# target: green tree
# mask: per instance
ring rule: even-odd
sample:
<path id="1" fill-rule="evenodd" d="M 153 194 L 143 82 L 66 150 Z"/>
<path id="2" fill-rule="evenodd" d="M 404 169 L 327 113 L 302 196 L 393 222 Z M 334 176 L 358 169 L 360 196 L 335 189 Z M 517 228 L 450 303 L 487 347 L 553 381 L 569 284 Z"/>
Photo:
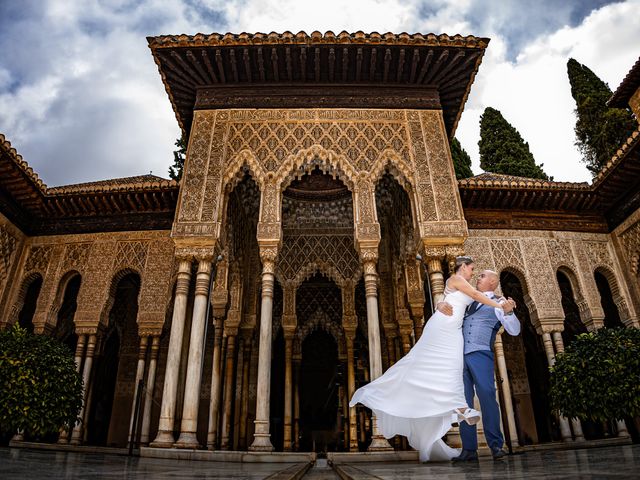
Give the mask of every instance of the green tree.
<path id="1" fill-rule="evenodd" d="M 579 335 L 567 348 L 565 352 L 557 356 L 555 364 L 550 370 L 550 397 L 552 406 L 566 417 L 602 421 L 640 416 L 640 329 L 630 328 L 603 328 L 596 331 Z"/>
<path id="2" fill-rule="evenodd" d="M 636 123 L 630 111 L 625 109 L 607 107 L 606 102 L 613 94 L 607 85 L 592 71 L 572 58 L 567 61 L 567 68 L 571 89 L 571 93 L 576 103 L 576 123 L 575 127 L 576 143 L 583 156 L 583 161 L 591 172 L 596 175 L 611 158 L 636 127 Z"/>
<path id="3" fill-rule="evenodd" d="M 4 436 L 13 434 L 19 430 L 36 437 L 58 432 L 62 426 L 72 426 L 77 419 L 82 403 L 82 380 L 75 366 L 73 355 L 65 345 L 52 337 L 31 334 L 17 324 L 0 332 L 0 431 Z"/>
<path id="4" fill-rule="evenodd" d="M 169 174 L 170 178 L 176 181 L 180 180 L 182 176 L 186 154 L 186 141 L 184 135 L 176 140 L 175 145 L 178 149 L 173 152 L 174 157 L 174 161 L 173 165 L 169 167 Z"/>
<path id="5" fill-rule="evenodd" d="M 501 174 L 548 180 L 552 179 L 547 176 L 542 168 L 543 164 L 537 165 L 528 145 L 523 139 L 519 133 L 502 115 L 500 111 L 487 106 L 480 120 L 480 139 L 479 143 L 480 165 L 484 171 Z"/>
<path id="6" fill-rule="evenodd" d="M 471 169 L 471 158 L 461 145 L 455 136 L 451 141 L 450 145 L 454 168 L 457 180 L 458 179 L 468 178 L 473 176 L 473 173 Z"/>

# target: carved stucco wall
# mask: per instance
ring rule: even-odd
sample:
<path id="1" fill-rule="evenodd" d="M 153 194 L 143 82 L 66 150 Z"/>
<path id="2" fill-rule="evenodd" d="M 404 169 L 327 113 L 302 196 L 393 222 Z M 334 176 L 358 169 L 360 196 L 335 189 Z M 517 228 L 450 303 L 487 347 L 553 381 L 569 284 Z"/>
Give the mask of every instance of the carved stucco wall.
<path id="1" fill-rule="evenodd" d="M 638 325 L 637 319 L 615 250 L 609 235 L 571 232 L 556 232 L 521 230 L 471 230 L 465 244 L 465 251 L 475 259 L 477 269 L 492 269 L 499 273 L 505 270 L 515 273 L 524 284 L 525 296 L 534 323 L 539 332 L 563 329 L 564 314 L 562 309 L 560 292 L 555 274 L 559 268 L 569 275 L 583 321 L 590 328 L 602 327 L 604 315 L 593 273 L 598 270 L 607 277 L 622 320 L 628 325 Z"/>
<path id="2" fill-rule="evenodd" d="M 357 227 L 356 238 L 379 237 L 373 194 L 376 180 L 389 167 L 408 192 L 421 237 L 437 243 L 460 243 L 466 234 L 466 223 L 463 218 L 441 111 L 313 109 L 293 110 L 227 110 L 195 112 L 181 194 L 172 236 L 177 239 L 213 239 L 220 237 L 220 222 L 224 205 L 224 190 L 243 166 L 247 166 L 258 184 L 262 195 L 258 237 L 279 239 L 281 193 L 293 177 L 315 162 L 324 170 L 339 176 L 354 194 L 354 216 Z"/>
<path id="3" fill-rule="evenodd" d="M 632 293 L 632 299 L 637 312 L 640 308 L 640 208 L 633 213 L 620 225 L 613 231 L 612 236 L 620 260 L 629 288 Z"/>
<path id="4" fill-rule="evenodd" d="M 7 219 L 4 215 L 0 214 L 0 316 L 0 324 L 1 326 L 8 314 L 7 304 L 14 281 L 15 275 L 23 249 L 25 239 L 25 235 Z"/>
<path id="5" fill-rule="evenodd" d="M 5 311 L 8 323 L 15 321 L 22 304 L 21 294 L 22 286 L 29 277 L 38 274 L 42 276 L 43 281 L 33 321 L 37 331 L 45 331 L 54 327 L 57 319 L 56 313 L 62 298 L 66 280 L 73 271 L 81 274 L 81 285 L 77 302 L 78 306 L 74 318 L 77 333 L 92 333 L 107 323 L 110 306 L 110 290 L 119 277 L 125 272 L 135 272 L 141 276 L 141 287 L 139 296 L 138 325 L 141 334 L 159 334 L 162 329 L 171 295 L 171 284 L 174 267 L 174 245 L 167 231 L 127 232 L 85 234 L 30 238 L 26 240 L 22 263 L 15 273 Z"/>

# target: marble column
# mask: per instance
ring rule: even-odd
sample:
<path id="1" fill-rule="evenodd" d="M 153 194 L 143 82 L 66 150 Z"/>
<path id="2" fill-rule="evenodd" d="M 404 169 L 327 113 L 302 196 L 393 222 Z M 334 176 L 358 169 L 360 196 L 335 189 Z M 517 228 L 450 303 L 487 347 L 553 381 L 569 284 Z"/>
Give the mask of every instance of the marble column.
<path id="1" fill-rule="evenodd" d="M 551 334 L 545 331 L 542 335 L 543 343 L 545 351 L 548 360 L 549 368 L 553 366 L 555 362 L 555 354 Z M 571 430 L 568 419 L 562 416 L 559 416 L 559 423 L 562 440 L 566 442 L 572 441 L 572 435 Z"/>
<path id="2" fill-rule="evenodd" d="M 571 421 L 571 425 L 573 432 L 575 441 L 585 441 L 585 438 L 582 429 L 581 421 L 574 417 Z M 562 335 L 560 331 L 553 331 L 553 338 L 557 354 L 564 353 L 564 345 Z"/>
<path id="3" fill-rule="evenodd" d="M 221 366 L 222 334 L 222 326 L 223 318 L 219 316 L 214 319 L 214 339 L 212 365 L 210 400 L 208 425 L 207 446 L 208 450 L 215 450 L 218 439 L 218 432 L 221 391 Z"/>
<path id="4" fill-rule="evenodd" d="M 188 366 L 185 384 L 185 388 L 181 426 L 181 432 L 178 440 L 174 446 L 179 448 L 196 449 L 199 445 L 196 435 L 200 393 L 205 338 L 207 306 L 209 299 L 212 263 L 209 255 L 198 259 L 198 267 L 195 286 L 195 294 L 188 354 Z"/>
<path id="5" fill-rule="evenodd" d="M 84 388 L 83 391 L 83 404 L 78 417 L 85 419 L 85 408 L 88 402 L 89 382 L 91 375 L 93 359 L 95 351 L 97 338 L 95 334 L 90 334 L 88 338 L 82 376 Z M 70 443 L 73 445 L 79 445 L 81 442 L 83 431 L 85 427 L 84 423 L 78 422 L 73 429 Z"/>
<path id="6" fill-rule="evenodd" d="M 251 338 L 248 336 L 244 344 L 244 350 L 243 354 L 244 358 L 242 377 L 242 399 L 240 423 L 240 434 L 239 432 L 240 439 L 239 448 L 243 450 L 247 448 L 247 420 L 249 405 L 249 370 L 251 358 Z"/>
<path id="7" fill-rule="evenodd" d="M 444 292 L 445 284 L 441 259 L 440 257 L 429 257 L 426 263 L 428 272 L 432 298 L 432 305 L 435 307 L 444 297 Z"/>
<path id="8" fill-rule="evenodd" d="M 173 434 L 180 364 L 188 296 L 191 274 L 191 259 L 179 259 L 178 270 L 168 352 L 166 366 L 159 424 L 157 436 L 150 446 L 155 447 L 168 448 L 173 446 L 175 440 Z"/>
<path id="9" fill-rule="evenodd" d="M 387 343 L 387 351 L 389 363 L 389 367 L 393 366 L 394 365 L 396 361 L 395 354 L 395 338 L 397 337 L 390 335 L 392 334 L 388 334 L 386 337 Z"/>
<path id="10" fill-rule="evenodd" d="M 507 426 L 512 446 L 520 446 L 516 428 L 515 417 L 506 362 L 504 354 L 504 349 L 502 339 L 502 333 L 499 333 L 496 337 L 494 348 L 498 369 L 499 376 L 501 380 L 500 384 L 504 400 L 505 411 L 507 418 Z"/>
<path id="11" fill-rule="evenodd" d="M 345 335 L 347 355 L 347 373 L 348 395 L 349 401 L 355 392 L 355 377 L 354 354 L 354 340 L 355 332 L 351 335 Z M 349 451 L 354 452 L 358 452 L 357 420 L 356 406 L 354 406 L 349 408 Z"/>
<path id="12" fill-rule="evenodd" d="M 364 253 L 363 258 L 367 316 L 370 371 L 371 382 L 382 375 L 381 339 L 380 333 L 377 291 L 377 281 L 378 277 L 376 268 L 377 256 L 368 251 Z M 372 441 L 369 447 L 369 451 L 388 451 L 393 449 L 387 440 L 379 433 L 374 415 L 372 418 Z"/>
<path id="13" fill-rule="evenodd" d="M 409 333 L 405 331 L 401 331 L 401 335 L 402 345 L 403 356 L 407 354 L 410 350 L 412 348 L 411 343 L 411 338 Z"/>
<path id="14" fill-rule="evenodd" d="M 235 393 L 234 397 L 233 416 L 233 432 L 232 436 L 233 442 L 233 450 L 239 451 L 240 436 L 241 408 L 244 394 L 246 393 L 242 390 L 243 384 L 244 358 L 244 344 L 250 340 L 239 334 L 237 344 L 237 358 L 235 378 L 235 385 L 233 389 Z"/>
<path id="15" fill-rule="evenodd" d="M 74 358 L 75 363 L 77 372 L 80 373 L 87 339 L 87 334 L 79 334 L 78 337 Z M 67 444 L 69 441 L 69 431 L 66 427 L 62 427 L 60 430 L 59 438 L 57 442 L 59 444 Z"/>
<path id="16" fill-rule="evenodd" d="M 224 398 L 221 431 L 221 450 L 230 450 L 230 436 L 232 419 L 231 414 L 233 399 L 234 362 L 236 353 L 236 331 L 227 332 L 227 340 L 225 370 L 225 380 L 223 396 Z"/>
<path id="17" fill-rule="evenodd" d="M 293 332 L 285 332 L 285 373 L 284 406 L 284 451 L 291 451 L 293 446 L 292 441 L 292 362 Z"/>
<path id="18" fill-rule="evenodd" d="M 141 433 L 141 445 L 147 445 L 149 441 L 149 436 L 151 421 L 151 414 L 153 406 L 153 399 L 156 377 L 157 364 L 160 345 L 160 339 L 159 335 L 153 335 L 151 338 L 151 343 L 149 359 L 149 365 L 145 390 L 143 415 Z"/>
<path id="19" fill-rule="evenodd" d="M 294 451 L 299 451 L 300 425 L 300 420 L 299 395 L 300 391 L 299 387 L 300 381 L 300 358 L 293 359 L 294 367 L 295 384 L 294 391 L 294 397 L 293 414 L 294 418 L 293 425 L 293 435 Z"/>
<path id="20" fill-rule="evenodd" d="M 138 395 L 138 388 L 140 381 L 144 378 L 145 365 L 148 341 L 148 336 L 144 335 L 140 337 L 137 367 L 134 385 L 134 391 L 130 415 L 130 421 L 128 437 L 128 445 L 135 441 L 134 434 L 134 421 L 136 417 L 136 399 Z M 138 416 L 138 421 L 141 419 Z"/>
<path id="21" fill-rule="evenodd" d="M 254 440 L 248 450 L 255 451 L 273 451 L 273 446 L 270 439 L 270 397 L 272 334 L 272 313 L 273 303 L 275 262 L 278 250 L 274 248 L 261 248 L 260 254 L 263 266 L 262 277 L 262 288 L 258 369 L 256 404 L 256 412 Z"/>

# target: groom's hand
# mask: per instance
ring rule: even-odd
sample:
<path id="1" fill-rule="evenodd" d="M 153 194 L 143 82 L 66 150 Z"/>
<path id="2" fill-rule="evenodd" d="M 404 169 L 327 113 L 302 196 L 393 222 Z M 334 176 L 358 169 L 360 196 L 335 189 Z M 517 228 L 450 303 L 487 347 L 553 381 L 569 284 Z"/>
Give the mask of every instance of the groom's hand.
<path id="1" fill-rule="evenodd" d="M 452 307 L 449 303 L 445 302 L 438 302 L 436 306 L 436 309 L 440 312 L 447 316 L 452 316 L 453 312 L 453 308 Z"/>

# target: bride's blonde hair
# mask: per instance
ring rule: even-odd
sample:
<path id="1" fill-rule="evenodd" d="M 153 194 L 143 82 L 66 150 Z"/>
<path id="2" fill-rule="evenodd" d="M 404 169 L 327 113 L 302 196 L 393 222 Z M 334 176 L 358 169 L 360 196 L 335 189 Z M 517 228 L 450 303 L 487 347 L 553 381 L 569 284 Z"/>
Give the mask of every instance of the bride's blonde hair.
<path id="1" fill-rule="evenodd" d="M 464 265 L 469 265 L 474 263 L 474 261 L 472 257 L 468 256 L 457 256 L 455 259 L 455 264 L 454 273 L 457 273 L 460 268 Z"/>

